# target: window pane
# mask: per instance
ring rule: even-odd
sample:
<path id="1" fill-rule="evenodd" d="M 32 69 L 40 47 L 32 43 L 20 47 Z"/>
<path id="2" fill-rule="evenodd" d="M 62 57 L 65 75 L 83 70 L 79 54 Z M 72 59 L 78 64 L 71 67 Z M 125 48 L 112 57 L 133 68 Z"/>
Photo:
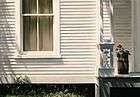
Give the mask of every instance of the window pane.
<path id="1" fill-rule="evenodd" d="M 23 38 L 24 42 L 23 44 L 24 46 L 24 51 L 36 51 L 37 49 L 37 38 L 36 40 L 37 36 L 37 29 L 36 24 L 37 26 L 36 22 L 37 24 L 37 18 L 35 17 L 24 17 L 23 20 L 23 31 L 24 35 L 23 33 L 24 38 L 23 36 L 24 40 Z"/>
<path id="2" fill-rule="evenodd" d="M 23 1 L 22 6 L 23 10 L 23 14 L 28 13 L 36 13 L 37 11 L 37 0 L 21 0 Z"/>
<path id="3" fill-rule="evenodd" d="M 40 17 L 39 20 L 39 32 L 40 30 L 39 34 L 40 32 L 40 36 L 39 45 L 40 45 L 39 50 L 42 51 L 52 51 L 53 49 L 53 17 Z"/>
<path id="4" fill-rule="evenodd" d="M 52 2 L 54 0 L 39 0 L 39 13 L 47 13 L 45 14 L 49 13 L 53 13 Z"/>

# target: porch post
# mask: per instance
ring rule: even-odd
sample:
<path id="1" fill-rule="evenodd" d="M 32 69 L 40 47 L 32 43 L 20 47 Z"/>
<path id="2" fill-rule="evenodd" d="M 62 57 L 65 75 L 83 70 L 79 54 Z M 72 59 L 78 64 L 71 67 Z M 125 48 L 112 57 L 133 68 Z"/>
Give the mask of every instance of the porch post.
<path id="1" fill-rule="evenodd" d="M 140 9 L 139 11 L 140 7 L 140 0 L 131 0 L 133 4 L 132 6 L 133 8 L 132 13 L 133 11 L 132 19 L 133 19 L 132 23 L 133 27 L 132 25 L 133 29 L 133 32 L 134 36 L 133 34 L 134 40 L 134 55 L 135 53 L 134 57 L 135 55 L 134 62 L 134 72 L 140 72 L 140 58 L 139 60 L 140 56 Z"/>

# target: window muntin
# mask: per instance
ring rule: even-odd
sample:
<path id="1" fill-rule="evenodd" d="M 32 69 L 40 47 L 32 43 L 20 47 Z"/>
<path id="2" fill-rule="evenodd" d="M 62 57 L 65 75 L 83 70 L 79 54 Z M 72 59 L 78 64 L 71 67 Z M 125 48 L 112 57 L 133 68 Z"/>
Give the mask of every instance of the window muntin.
<path id="1" fill-rule="evenodd" d="M 54 19 L 53 11 L 53 0 L 22 0 L 22 7 L 23 13 L 22 11 L 23 19 L 23 51 L 53 51 L 53 17 Z"/>

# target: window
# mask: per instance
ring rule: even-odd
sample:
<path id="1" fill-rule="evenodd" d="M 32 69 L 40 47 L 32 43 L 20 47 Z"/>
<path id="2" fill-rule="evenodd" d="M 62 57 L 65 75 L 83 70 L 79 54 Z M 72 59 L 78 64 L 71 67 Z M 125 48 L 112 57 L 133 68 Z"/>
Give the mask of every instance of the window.
<path id="1" fill-rule="evenodd" d="M 52 0 L 23 0 L 23 4 L 22 2 L 23 8 L 23 13 L 22 11 L 23 17 L 23 36 L 24 40 L 23 45 L 23 50 L 26 51 L 53 51 L 53 19 L 53 13 Z"/>
<path id="2" fill-rule="evenodd" d="M 32 55 L 32 56 L 36 55 L 41 56 L 54 56 L 54 57 L 59 55 L 59 48 L 60 50 L 59 43 L 59 3 L 58 1 L 60 0 L 17 0 L 17 7 L 16 7 L 19 12 L 16 13 L 20 14 L 17 18 L 17 28 L 18 36 L 21 37 L 17 40 L 19 40 L 18 45 L 20 50 L 20 54 L 23 56 L 27 56 Z M 19 26 L 19 21 L 21 25 Z M 19 5 L 21 6 L 18 6 Z"/>

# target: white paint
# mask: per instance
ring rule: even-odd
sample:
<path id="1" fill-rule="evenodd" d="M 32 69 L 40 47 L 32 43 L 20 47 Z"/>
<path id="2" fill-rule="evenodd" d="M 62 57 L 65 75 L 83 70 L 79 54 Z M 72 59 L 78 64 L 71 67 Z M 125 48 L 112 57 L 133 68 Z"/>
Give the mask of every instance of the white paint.
<path id="1" fill-rule="evenodd" d="M 131 36 L 132 42 L 133 50 L 132 48 L 133 54 L 132 52 L 133 56 L 132 54 L 130 58 L 132 59 L 128 59 L 132 61 L 130 62 L 134 64 L 130 65 L 129 70 L 131 71 L 129 72 L 134 72 L 135 64 L 135 14 L 134 16 L 135 12 L 135 0 L 131 0 L 131 28 L 132 36 L 131 34 L 132 38 Z"/>
<path id="2" fill-rule="evenodd" d="M 46 57 L 44 52 L 38 52 L 38 54 L 33 52 L 29 52 L 29 53 L 33 53 L 28 55 L 28 57 L 23 55 L 24 56 L 17 57 L 13 56 L 18 51 L 23 48 L 22 47 L 22 42 L 18 40 L 22 39 L 22 35 L 18 38 L 19 34 L 22 30 L 20 23 L 19 24 L 20 18 L 22 21 L 21 15 L 20 17 L 21 11 L 20 0 L 11 0 L 14 2 L 9 5 L 13 5 L 13 7 L 8 7 L 14 9 L 10 9 L 10 12 L 15 14 L 14 16 L 10 16 L 15 18 L 17 19 L 12 19 L 13 23 L 9 20 L 11 22 L 0 22 L 0 24 L 5 25 L 9 25 L 15 28 L 10 29 L 5 27 L 2 30 L 0 34 L 1 39 L 0 44 L 0 62 L 1 66 L 0 71 L 0 75 L 2 75 L 8 78 L 9 80 L 8 76 L 19 75 L 26 75 L 30 77 L 32 82 L 35 83 L 95 83 L 97 82 L 97 78 L 98 71 L 97 73 L 98 68 L 97 68 L 99 60 L 97 56 L 98 56 L 98 52 L 97 45 L 99 42 L 99 27 L 98 23 L 99 17 L 99 8 L 98 10 L 99 4 L 99 0 L 53 0 L 57 2 L 58 2 L 59 6 L 58 10 L 59 12 L 53 14 L 57 14 L 56 20 L 55 22 L 59 25 L 54 29 L 60 30 L 55 35 L 56 39 L 58 39 L 55 44 L 59 46 L 60 47 L 55 48 L 58 53 L 62 56 L 60 57 L 52 56 L 48 56 Z M 18 43 L 19 47 L 20 48 L 16 48 Z M 5 21 L 5 19 L 1 19 L 1 21 Z M 77 7 L 78 4 L 81 7 Z M 5 35 L 1 34 L 4 33 Z M 4 0 L 2 1 L 5 2 Z M 56 35 L 59 34 L 61 35 Z"/>
<path id="3" fill-rule="evenodd" d="M 111 26 L 112 27 L 111 23 L 111 21 L 112 23 L 111 18 L 112 20 L 111 13 L 112 15 L 111 10 L 110 0 L 103 0 L 103 31 L 104 35 L 103 33 L 104 37 L 105 40 L 110 40 L 112 43 L 113 39 L 112 31 L 111 28 L 112 30 Z"/>
<path id="4" fill-rule="evenodd" d="M 60 22 L 59 24 L 60 20 L 60 16 L 58 15 L 60 15 L 59 4 L 59 0 L 53 0 L 53 14 L 33 14 L 30 16 L 52 16 L 52 15 L 54 16 L 53 23 L 53 51 L 35 51 L 37 52 L 31 51 L 23 51 L 23 23 L 22 23 L 23 21 L 22 20 L 23 16 L 28 16 L 31 14 L 22 14 L 22 0 L 17 0 L 15 1 L 16 9 L 16 14 L 17 12 L 16 16 L 17 14 L 16 20 L 17 26 L 16 24 L 17 34 L 16 32 L 17 36 L 16 35 L 17 39 L 17 45 L 18 51 L 16 55 L 17 58 L 59 58 L 61 57 L 60 52 Z"/>
<path id="5" fill-rule="evenodd" d="M 139 15 L 140 17 L 140 10 L 139 12 L 140 6 L 140 1 L 138 0 L 134 0 L 135 7 L 134 12 L 134 29 L 135 27 L 134 32 L 135 34 L 134 35 L 135 39 L 134 37 L 135 51 L 135 67 L 134 68 L 135 72 L 140 72 L 140 58 L 139 60 L 140 56 L 140 50 L 139 52 L 140 48 L 140 20 Z"/>
<path id="6" fill-rule="evenodd" d="M 113 31 L 115 38 L 114 36 L 115 42 L 115 49 L 116 47 L 120 42 L 122 44 L 124 48 L 130 51 L 131 55 L 129 58 L 130 70 L 129 72 L 132 72 L 133 71 L 134 61 L 134 50 L 133 37 L 134 33 L 132 31 L 132 19 L 131 14 L 132 16 L 131 9 L 131 5 L 132 5 L 130 0 L 113 0 L 113 4 L 114 10 L 113 15 L 114 13 L 113 18 Z M 115 62 L 115 66 L 117 63 L 118 62 Z M 116 57 L 115 58 L 116 60 Z"/>

